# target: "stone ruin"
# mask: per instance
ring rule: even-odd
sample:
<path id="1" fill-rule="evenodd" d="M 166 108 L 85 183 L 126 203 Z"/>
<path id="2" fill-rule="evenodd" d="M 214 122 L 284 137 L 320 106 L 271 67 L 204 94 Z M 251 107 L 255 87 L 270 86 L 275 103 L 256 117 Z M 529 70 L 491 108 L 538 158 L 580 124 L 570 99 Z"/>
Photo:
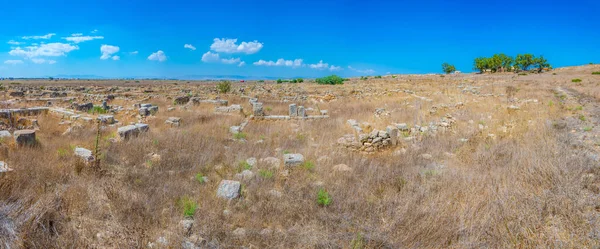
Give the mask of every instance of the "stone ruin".
<path id="1" fill-rule="evenodd" d="M 138 112 L 140 116 L 144 117 L 156 114 L 158 111 L 158 106 L 147 103 L 143 104 L 136 104 L 135 103 L 134 108 L 138 108 Z"/>
<path id="2" fill-rule="evenodd" d="M 354 131 L 354 134 L 348 134 L 338 139 L 337 143 L 342 146 L 355 151 L 367 152 L 369 153 L 383 150 L 400 145 L 401 139 L 409 141 L 416 137 L 427 133 L 435 135 L 440 130 L 444 131 L 451 128 L 455 121 L 455 119 L 449 114 L 439 120 L 441 122 L 432 122 L 427 126 L 422 126 L 416 125 L 410 129 L 406 123 L 395 124 L 387 126 L 385 130 L 380 130 L 374 129 L 368 133 L 363 133 L 363 128 L 370 129 L 370 124 L 364 122 L 362 126 L 355 120 L 348 120 L 347 122 Z"/>
<path id="3" fill-rule="evenodd" d="M 252 102 L 253 106 L 254 119 L 271 120 L 285 120 L 298 119 L 302 120 L 311 119 L 320 119 L 329 117 L 327 110 L 323 110 L 319 111 L 319 115 L 307 115 L 307 111 L 313 111 L 313 109 L 308 109 L 303 106 L 298 106 L 295 104 L 289 104 L 288 115 L 266 115 L 263 109 L 262 103 L 256 101 Z"/>

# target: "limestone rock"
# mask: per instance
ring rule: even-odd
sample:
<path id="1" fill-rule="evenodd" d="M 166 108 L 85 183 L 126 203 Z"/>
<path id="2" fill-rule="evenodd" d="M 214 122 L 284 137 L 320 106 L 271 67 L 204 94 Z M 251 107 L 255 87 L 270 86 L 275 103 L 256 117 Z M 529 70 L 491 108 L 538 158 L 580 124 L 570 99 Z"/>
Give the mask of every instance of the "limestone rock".
<path id="1" fill-rule="evenodd" d="M 238 197 L 239 197 L 241 186 L 240 182 L 236 181 L 226 180 L 222 180 L 219 185 L 218 188 L 217 193 L 217 197 L 228 199 L 234 199 Z"/>
<path id="2" fill-rule="evenodd" d="M 284 154 L 284 166 L 288 167 L 292 167 L 301 165 L 304 161 L 304 159 L 303 155 L 299 154 Z"/>

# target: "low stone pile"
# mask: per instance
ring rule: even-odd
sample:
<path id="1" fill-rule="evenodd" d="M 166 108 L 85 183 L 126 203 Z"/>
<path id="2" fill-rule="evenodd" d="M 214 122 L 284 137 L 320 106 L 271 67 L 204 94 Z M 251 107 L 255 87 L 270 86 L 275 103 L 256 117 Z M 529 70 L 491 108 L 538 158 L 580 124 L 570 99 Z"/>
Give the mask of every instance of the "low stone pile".
<path id="1" fill-rule="evenodd" d="M 137 104 L 133 106 L 136 108 L 138 108 L 139 115 L 143 117 L 153 115 L 157 113 L 158 111 L 158 106 L 152 105 L 153 104 L 149 104 L 145 103 L 147 104 Z"/>
<path id="2" fill-rule="evenodd" d="M 350 134 L 346 135 L 338 140 L 338 144 L 342 145 L 350 149 L 358 151 L 370 152 L 374 152 L 380 150 L 393 146 L 398 146 L 399 137 L 399 129 L 393 126 L 389 126 L 384 130 L 379 130 L 375 129 L 368 134 L 357 132 L 358 135 Z"/>
<path id="3" fill-rule="evenodd" d="M 180 126 L 181 118 L 177 117 L 170 117 L 164 122 L 167 124 L 171 125 L 171 127 L 178 127 Z"/>
<path id="4" fill-rule="evenodd" d="M 215 112 L 218 113 L 242 113 L 243 111 L 243 109 L 241 105 L 232 105 L 230 106 L 223 106 L 215 107 Z"/>

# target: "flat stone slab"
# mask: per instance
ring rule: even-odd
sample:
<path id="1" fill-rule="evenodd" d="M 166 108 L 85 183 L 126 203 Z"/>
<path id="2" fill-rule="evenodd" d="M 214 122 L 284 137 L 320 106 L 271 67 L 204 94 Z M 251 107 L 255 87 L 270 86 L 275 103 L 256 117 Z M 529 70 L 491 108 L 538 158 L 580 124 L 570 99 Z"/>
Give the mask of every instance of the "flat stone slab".
<path id="1" fill-rule="evenodd" d="M 13 135 L 15 139 L 15 142 L 20 146 L 24 145 L 29 146 L 35 145 L 36 141 L 36 137 L 35 130 L 17 130 L 19 131 L 15 131 Z"/>
<path id="2" fill-rule="evenodd" d="M 228 199 L 230 200 L 239 197 L 241 186 L 240 182 L 236 181 L 228 180 L 222 180 L 219 185 L 218 188 L 217 193 L 217 197 Z"/>
<path id="3" fill-rule="evenodd" d="M 133 136 L 137 136 L 138 135 L 142 132 L 146 132 L 149 130 L 149 126 L 146 124 L 144 124 L 139 123 L 134 125 L 129 125 L 121 127 L 120 126 L 117 130 L 118 135 L 123 139 L 127 139 Z"/>
<path id="4" fill-rule="evenodd" d="M 284 166 L 288 167 L 292 167 L 301 165 L 304 161 L 304 158 L 302 154 L 284 154 Z"/>
<path id="5" fill-rule="evenodd" d="M 94 157 L 91 151 L 87 149 L 79 147 L 76 147 L 74 151 L 75 155 L 81 158 L 87 162 L 90 162 L 94 160 Z"/>
<path id="6" fill-rule="evenodd" d="M 3 131 L 0 131 L 0 138 L 9 137 L 11 137 L 12 136 L 9 131 L 5 130 L 1 130 Z"/>

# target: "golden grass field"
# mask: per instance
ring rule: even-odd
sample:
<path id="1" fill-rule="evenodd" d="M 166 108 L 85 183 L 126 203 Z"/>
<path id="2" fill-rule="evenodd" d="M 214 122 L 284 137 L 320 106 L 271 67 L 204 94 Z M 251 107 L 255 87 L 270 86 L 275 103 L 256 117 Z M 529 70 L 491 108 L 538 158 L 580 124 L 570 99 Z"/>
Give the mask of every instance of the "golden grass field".
<path id="1" fill-rule="evenodd" d="M 124 107 L 113 115 L 121 124 L 101 127 L 99 140 L 100 170 L 95 170 L 73 154 L 74 146 L 95 149 L 97 124 L 78 121 L 67 122 L 52 114 L 38 116 L 37 147 L 18 147 L 9 136 L 0 143 L 0 159 L 14 170 L 0 176 L 0 248 L 598 248 L 600 244 L 600 126 L 600 75 L 592 75 L 600 65 L 559 68 L 543 74 L 518 75 L 513 73 L 445 75 L 399 75 L 367 80 L 351 79 L 343 85 L 327 86 L 312 83 L 282 84 L 249 82 L 233 84 L 231 93 L 218 94 L 214 83 L 178 81 L 42 81 L 28 80 L 13 84 L 3 80 L 2 108 L 18 108 L 44 105 L 46 101 L 23 101 L 7 94 L 22 88 L 28 90 L 27 96 L 56 88 L 81 102 L 101 103 L 101 97 L 111 93 L 117 97 L 108 105 Z M 243 132 L 244 140 L 230 134 L 229 127 L 242 123 L 245 115 L 216 113 L 212 104 L 173 106 L 173 97 L 189 95 L 209 99 L 218 97 L 243 106 L 246 116 L 253 112 L 247 97 L 257 97 L 268 114 L 285 115 L 291 102 L 318 110 L 328 110 L 329 118 L 316 120 L 251 120 Z M 365 124 L 366 132 L 398 123 L 425 126 L 449 114 L 457 121 L 449 129 L 401 134 L 400 144 L 371 153 L 353 151 L 337 144 L 338 138 L 354 133 L 346 120 L 353 119 Z M 236 174 L 245 169 L 252 171 L 255 176 L 242 180 L 241 196 L 231 201 L 216 196 L 220 180 L 236 180 Z M 150 126 L 150 131 L 128 140 L 116 140 L 116 127 L 139 120 Z M 160 106 L 155 116 L 138 118 L 135 103 L 150 103 Z M 304 165 L 290 168 L 283 165 L 283 153 L 301 153 L 305 159 Z M 192 212 L 193 225 L 189 231 L 182 227 L 186 202 L 198 205 Z M 318 205 L 317 196 L 320 189 L 327 191 L 331 199 L 330 206 Z M 174 128 L 164 122 L 168 117 L 181 117 L 181 125 Z M 261 160 L 270 156 L 281 160 L 280 165 L 271 165 Z M 374 116 L 376 108 L 384 108 L 390 115 Z M 259 162 L 250 168 L 244 161 L 253 157 Z M 51 107 L 68 107 L 70 103 L 57 101 Z M 207 182 L 198 182 L 197 173 L 207 177 Z M 467 87 L 479 92 L 463 91 Z"/>

